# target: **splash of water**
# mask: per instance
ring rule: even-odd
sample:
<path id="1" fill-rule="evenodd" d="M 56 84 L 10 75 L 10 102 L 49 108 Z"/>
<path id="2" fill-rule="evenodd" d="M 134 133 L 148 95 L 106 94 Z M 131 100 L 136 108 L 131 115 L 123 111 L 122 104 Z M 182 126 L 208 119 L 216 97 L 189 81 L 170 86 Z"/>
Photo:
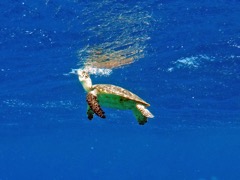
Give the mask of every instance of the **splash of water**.
<path id="1" fill-rule="evenodd" d="M 85 67 L 77 69 L 73 69 L 68 73 L 63 74 L 63 75 L 68 76 L 73 74 L 77 74 L 78 69 L 79 70 L 83 70 L 90 74 L 104 76 L 109 76 L 112 72 L 112 70 L 111 69 L 101 68 L 96 68 L 89 66 L 85 66 Z"/>
<path id="2" fill-rule="evenodd" d="M 112 72 L 112 70 L 111 69 L 101 68 L 96 68 L 89 66 L 85 66 L 83 70 L 87 71 L 89 74 L 100 75 L 109 76 Z"/>

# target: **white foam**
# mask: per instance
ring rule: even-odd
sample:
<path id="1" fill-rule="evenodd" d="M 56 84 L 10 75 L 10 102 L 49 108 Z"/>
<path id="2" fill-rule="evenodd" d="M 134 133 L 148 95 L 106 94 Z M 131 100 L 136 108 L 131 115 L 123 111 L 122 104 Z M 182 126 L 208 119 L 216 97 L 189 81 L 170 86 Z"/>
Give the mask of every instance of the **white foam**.
<path id="1" fill-rule="evenodd" d="M 89 74 L 99 75 L 108 76 L 112 73 L 112 70 L 111 69 L 101 68 L 94 68 L 90 66 L 86 66 L 83 70 L 87 71 Z"/>
<path id="2" fill-rule="evenodd" d="M 73 69 L 68 73 L 63 74 L 63 75 L 68 76 L 72 74 L 77 74 L 78 69 L 79 70 L 83 70 L 89 73 L 90 74 L 96 75 L 99 76 L 109 76 L 112 72 L 112 70 L 111 69 L 103 68 L 96 68 L 89 66 L 85 66 L 85 67 L 77 69 Z"/>
<path id="3" fill-rule="evenodd" d="M 188 57 L 181 58 L 172 63 L 173 65 L 173 67 L 168 68 L 168 71 L 171 72 L 175 69 L 179 69 L 183 68 L 194 69 L 198 68 L 206 61 L 212 61 L 215 59 L 212 57 L 210 57 L 206 55 L 201 55 L 200 53 L 200 55 Z"/>

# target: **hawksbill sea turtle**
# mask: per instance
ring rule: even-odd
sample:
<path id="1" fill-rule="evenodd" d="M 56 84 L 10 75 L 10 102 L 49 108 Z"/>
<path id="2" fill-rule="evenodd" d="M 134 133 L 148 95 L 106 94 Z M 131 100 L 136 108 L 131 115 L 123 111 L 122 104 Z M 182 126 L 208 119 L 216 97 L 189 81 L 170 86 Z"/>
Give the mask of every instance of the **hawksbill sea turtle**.
<path id="1" fill-rule="evenodd" d="M 102 118 L 106 118 L 105 113 L 102 108 L 102 106 L 123 110 L 132 110 L 135 117 L 140 125 L 144 125 L 147 121 L 147 118 L 152 118 L 154 117 L 150 111 L 145 108 L 151 105 L 149 104 L 139 97 L 131 92 L 123 88 L 114 85 L 106 84 L 98 84 L 92 85 L 92 82 L 90 77 L 88 73 L 82 69 L 78 69 L 73 73 L 78 75 L 79 80 L 87 94 L 86 100 L 88 104 L 87 106 L 87 110 L 88 120 L 92 120 L 94 114 Z"/>

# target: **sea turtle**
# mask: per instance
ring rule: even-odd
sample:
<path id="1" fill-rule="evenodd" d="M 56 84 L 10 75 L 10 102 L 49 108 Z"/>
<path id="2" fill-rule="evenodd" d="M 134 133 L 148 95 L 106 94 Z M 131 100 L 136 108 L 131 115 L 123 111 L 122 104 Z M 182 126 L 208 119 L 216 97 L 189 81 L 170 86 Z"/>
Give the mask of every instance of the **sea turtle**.
<path id="1" fill-rule="evenodd" d="M 86 71 L 80 69 L 75 72 L 78 76 L 79 80 L 87 94 L 86 100 L 88 104 L 87 109 L 88 120 L 92 120 L 94 114 L 102 118 L 106 118 L 105 114 L 101 107 L 103 106 L 124 110 L 128 110 L 126 109 L 132 110 L 134 115 L 138 121 L 139 125 L 143 125 L 147 122 L 147 118 L 152 118 L 154 117 L 149 110 L 145 108 L 151 105 L 149 104 L 139 97 L 131 92 L 123 88 L 114 85 L 106 84 L 98 84 L 92 85 L 92 82 L 90 77 Z"/>

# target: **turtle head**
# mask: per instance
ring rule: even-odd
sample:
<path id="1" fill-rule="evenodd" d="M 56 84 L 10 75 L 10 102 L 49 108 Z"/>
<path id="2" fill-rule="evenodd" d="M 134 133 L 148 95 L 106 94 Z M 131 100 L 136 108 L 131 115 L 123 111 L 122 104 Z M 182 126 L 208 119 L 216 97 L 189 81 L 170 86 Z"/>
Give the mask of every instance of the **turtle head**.
<path id="1" fill-rule="evenodd" d="M 79 80 L 81 83 L 85 91 L 88 92 L 90 91 L 92 87 L 92 83 L 91 79 L 89 75 L 86 71 L 80 69 L 76 71 L 78 72 L 77 73 Z"/>

